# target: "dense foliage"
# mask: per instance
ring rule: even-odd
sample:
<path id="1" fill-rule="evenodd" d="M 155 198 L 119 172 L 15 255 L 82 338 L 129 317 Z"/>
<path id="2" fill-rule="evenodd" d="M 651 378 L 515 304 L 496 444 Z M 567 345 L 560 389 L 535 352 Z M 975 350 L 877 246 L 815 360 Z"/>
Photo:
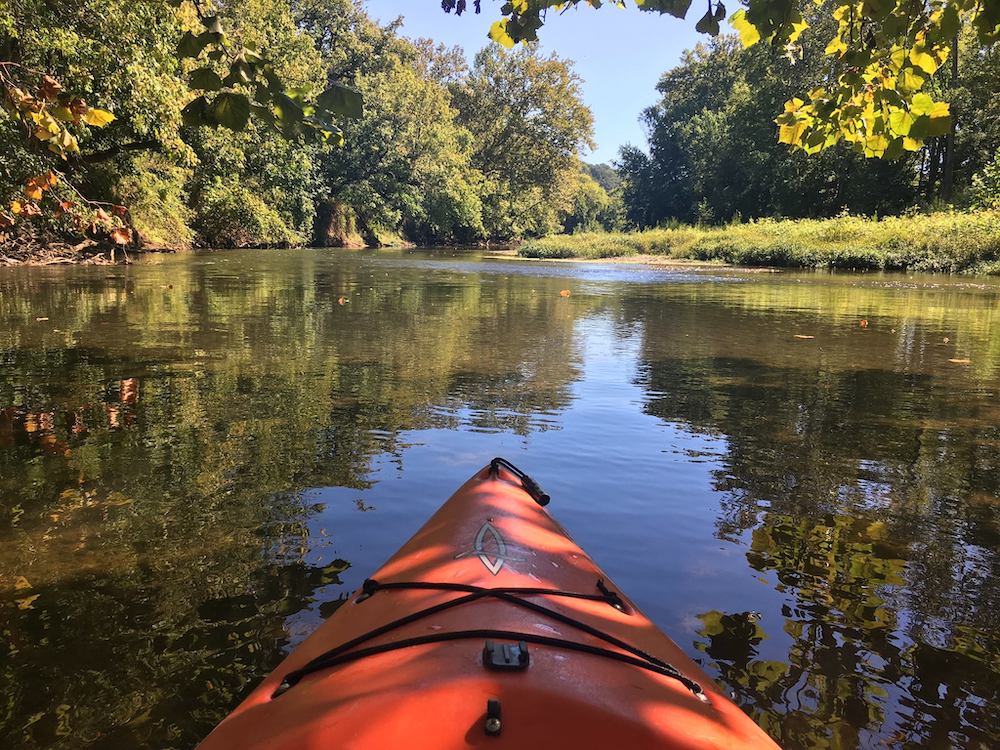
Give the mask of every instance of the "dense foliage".
<path id="1" fill-rule="evenodd" d="M 680 226 L 625 233 L 610 232 L 552 236 L 529 241 L 518 250 L 523 257 L 544 258 L 604 258 L 649 255 L 684 261 L 718 261 L 746 266 L 812 267 L 845 269 L 1000 274 L 1000 211 L 941 212 L 928 215 L 901 216 L 878 220 L 854 216 L 843 216 L 829 219 L 775 220 L 767 219 L 720 227 Z"/>
<path id="2" fill-rule="evenodd" d="M 57 4 L 31 0 L 0 0 L 0 88 L 10 117 L 0 116 L 0 233 L 6 232 L 5 248 L 26 237 L 42 242 L 86 236 L 90 244 L 215 245 L 372 244 L 404 238 L 420 242 L 471 242 L 539 234 L 593 221 L 594 205 L 607 205 L 608 195 L 585 178 L 577 154 L 591 140 L 592 116 L 581 100 L 580 83 L 566 61 L 527 48 L 512 54 L 496 48 L 482 52 L 469 70 L 463 53 L 401 38 L 395 25 L 376 24 L 356 0 L 251 0 L 238 4 L 200 0 L 71 0 Z"/>
<path id="3" fill-rule="evenodd" d="M 947 134 L 953 125 L 948 102 L 933 99 L 932 77 L 956 52 L 957 40 L 962 33 L 974 35 L 985 46 L 1000 41 L 1000 4 L 993 0 L 934 0 L 925 3 L 908 0 L 834 0 L 823 4 L 822 21 L 817 32 L 809 11 L 813 3 L 790 0 L 743 0 L 743 6 L 729 18 L 747 48 L 763 41 L 784 52 L 791 61 L 802 55 L 803 46 L 823 47 L 827 74 L 807 80 L 784 105 L 784 112 L 778 116 L 780 142 L 814 154 L 843 141 L 869 157 L 896 156 L 919 149 L 927 137 Z M 492 26 L 490 37 L 506 46 L 537 38 L 548 12 L 586 6 L 601 8 L 604 0 L 512 0 L 501 7 L 502 18 Z M 638 9 L 685 18 L 692 5 L 691 0 L 634 0 Z M 708 0 L 707 9 L 695 27 L 701 32 L 717 36 L 727 11 L 722 0 Z M 443 8 L 461 13 L 467 8 L 466 0 L 443 0 Z M 608 4 L 625 7 L 624 0 Z"/>
<path id="4" fill-rule="evenodd" d="M 622 149 L 618 165 L 624 181 L 621 190 L 627 217 L 632 226 L 649 227 L 672 221 L 707 223 L 759 217 L 826 217 L 845 210 L 865 214 L 893 215 L 909 207 L 938 200 L 968 202 L 974 179 L 990 164 L 1000 144 L 997 107 L 1000 100 L 1000 53 L 995 46 L 984 46 L 969 32 L 960 39 L 959 54 L 950 70 L 939 75 L 937 84 L 955 104 L 954 133 L 929 140 L 915 152 L 905 152 L 890 160 L 870 159 L 843 143 L 810 155 L 776 141 L 772 111 L 804 86 L 822 76 L 828 62 L 822 46 L 803 41 L 796 59 L 789 59 L 780 48 L 758 45 L 746 49 L 733 37 L 721 36 L 685 54 L 680 65 L 664 74 L 659 83 L 660 100 L 642 114 L 649 138 L 648 154 L 632 146 Z M 836 31 L 826 15 L 830 2 L 807 13 L 814 30 Z"/>
<path id="5" fill-rule="evenodd" d="M 691 52 L 659 81 L 660 101 L 643 114 L 650 140 L 648 153 L 626 146 L 615 167 L 582 164 L 580 154 L 592 140 L 592 118 L 570 63 L 527 44 L 512 52 L 491 44 L 468 65 L 463 51 L 401 38 L 396 24 L 382 25 L 369 18 L 359 0 L 168 0 L 63 0 L 0 0 L 0 95 L 7 113 L 0 120 L 0 244 L 67 242 L 76 248 L 115 245 L 361 245 L 401 241 L 466 243 L 681 222 L 716 223 L 736 218 L 831 216 L 845 210 L 882 215 L 938 200 L 996 206 L 1000 55 L 996 51 L 995 4 L 948 0 L 928 4 L 751 1 L 730 20 L 743 39 L 719 37 Z M 503 45 L 533 40 L 552 2 L 507 2 L 492 36 Z M 645 0 L 640 8 L 684 16 L 690 2 Z M 697 29 L 715 35 L 725 10 L 712 3 Z M 445 3 L 445 10 L 464 11 L 467 2 Z M 810 89 L 809 104 L 796 96 Z"/>

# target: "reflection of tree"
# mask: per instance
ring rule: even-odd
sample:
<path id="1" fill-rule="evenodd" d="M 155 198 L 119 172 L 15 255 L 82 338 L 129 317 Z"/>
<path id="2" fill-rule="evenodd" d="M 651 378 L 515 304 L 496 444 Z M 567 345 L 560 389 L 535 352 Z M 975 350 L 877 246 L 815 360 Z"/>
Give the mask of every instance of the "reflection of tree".
<path id="1" fill-rule="evenodd" d="M 9 689 L 0 701 L 0 745 L 22 747 L 191 747 L 281 655 L 288 642 L 287 617 L 322 599 L 335 606 L 343 560 L 319 567 L 304 562 L 311 543 L 305 525 L 311 510 L 291 491 L 310 486 L 366 486 L 373 457 L 401 451 L 400 432 L 454 425 L 527 432 L 545 428 L 544 415 L 565 408 L 580 359 L 573 345 L 574 308 L 559 297 L 560 281 L 441 273 L 341 261 L 325 264 L 319 254 L 260 255 L 260 263 L 206 265 L 196 260 L 124 272 L 114 280 L 74 270 L 67 275 L 14 275 L 0 287 L 0 627 L 7 645 L 0 672 Z M 49 321 L 33 322 L 43 309 Z"/>
<path id="2" fill-rule="evenodd" d="M 735 541 L 750 530 L 749 566 L 769 576 L 785 597 L 779 633 L 773 616 L 751 627 L 744 616 L 706 612 L 699 632 L 709 664 L 767 730 L 786 747 L 846 747 L 874 745 L 881 736 L 895 746 L 988 746 L 1000 739 L 1000 715 L 990 709 L 1000 697 L 1000 527 L 996 497 L 1000 496 L 1000 413 L 989 396 L 997 381 L 980 381 L 976 372 L 947 370 L 947 354 L 934 353 L 952 321 L 908 325 L 894 361 L 876 360 L 887 348 L 850 335 L 853 320 L 802 313 L 777 318 L 765 305 L 740 302 L 738 289 L 729 301 L 711 308 L 668 297 L 627 312 L 646 324 L 638 379 L 648 394 L 647 411 L 663 419 L 724 436 L 726 449 L 714 478 L 722 495 L 718 536 Z M 882 298 L 884 326 L 905 328 Z M 795 342 L 789 332 L 805 330 L 822 344 Z M 996 373 L 996 360 L 986 360 L 977 372 Z"/>

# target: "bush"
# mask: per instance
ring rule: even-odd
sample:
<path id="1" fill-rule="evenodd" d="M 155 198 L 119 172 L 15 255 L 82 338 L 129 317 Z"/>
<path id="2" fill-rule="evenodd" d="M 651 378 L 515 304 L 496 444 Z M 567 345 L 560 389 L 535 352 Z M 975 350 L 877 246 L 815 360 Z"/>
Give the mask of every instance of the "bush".
<path id="1" fill-rule="evenodd" d="M 188 197 L 185 187 L 191 171 L 172 164 L 156 154 L 137 158 L 134 172 L 120 178 L 116 187 L 118 201 L 129 207 L 131 220 L 145 246 L 158 248 L 187 249 L 194 243 L 194 234 L 189 225 L 192 213 L 187 204 Z"/>
<path id="2" fill-rule="evenodd" d="M 1000 265 L 1000 211 L 983 211 L 967 213 L 947 212 L 878 220 L 847 216 L 823 220 L 764 220 L 718 228 L 681 227 L 632 233 L 558 235 L 531 241 L 519 248 L 520 256 L 539 258 L 603 258 L 637 255 L 660 255 L 675 258 L 755 266 L 814 267 L 862 270 L 903 270 L 949 272 L 996 273 Z"/>
<path id="3" fill-rule="evenodd" d="M 287 226 L 275 208 L 267 204 L 255 193 L 234 181 L 227 182 L 217 179 L 201 190 L 195 203 L 195 216 L 193 224 L 200 243 L 205 246 L 231 248 L 298 245 L 303 243 L 303 238 Z"/>

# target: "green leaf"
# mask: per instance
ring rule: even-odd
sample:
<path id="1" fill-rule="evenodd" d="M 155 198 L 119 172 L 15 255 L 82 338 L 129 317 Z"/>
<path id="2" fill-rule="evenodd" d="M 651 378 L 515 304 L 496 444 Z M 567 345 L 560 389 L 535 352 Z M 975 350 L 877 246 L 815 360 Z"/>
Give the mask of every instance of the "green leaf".
<path id="1" fill-rule="evenodd" d="M 197 58 L 207 45 L 222 40 L 222 34 L 207 31 L 197 36 L 188 31 L 183 34 L 178 46 L 177 53 L 180 58 Z"/>
<path id="2" fill-rule="evenodd" d="M 188 30 L 182 36 L 177 49 L 177 53 L 180 58 L 195 58 L 200 54 L 208 42 L 202 42 L 200 37 L 196 36 Z"/>
<path id="3" fill-rule="evenodd" d="M 250 83 L 253 77 L 253 72 L 250 66 L 244 61 L 240 60 L 236 60 L 232 65 L 229 73 L 222 83 L 228 86 L 232 86 Z"/>
<path id="4" fill-rule="evenodd" d="M 183 125 L 193 127 L 208 124 L 209 121 L 206 96 L 199 96 L 182 109 L 181 113 Z"/>
<path id="5" fill-rule="evenodd" d="M 934 109 L 934 102 L 931 96 L 925 93 L 918 93 L 912 97 L 910 110 L 914 116 L 920 116 L 929 114 Z"/>
<path id="6" fill-rule="evenodd" d="M 223 29 L 221 19 L 216 15 L 211 16 L 207 16 L 202 19 L 202 22 L 206 29 L 210 32 L 221 34 L 223 33 Z"/>
<path id="7" fill-rule="evenodd" d="M 691 4 L 691 0 L 636 0 L 636 5 L 642 10 L 659 12 L 668 14 L 677 18 L 685 18 L 689 9 Z"/>
<path id="8" fill-rule="evenodd" d="M 697 23 L 695 29 L 700 33 L 705 33 L 714 36 L 718 36 L 720 29 L 720 23 L 715 17 L 712 11 L 708 10 L 704 15 Z"/>
<path id="9" fill-rule="evenodd" d="M 316 103 L 319 109 L 338 114 L 351 119 L 358 119 L 362 117 L 363 111 L 363 97 L 356 89 L 336 83 L 320 94 Z"/>
<path id="10" fill-rule="evenodd" d="M 915 117 L 904 109 L 897 109 L 892 111 L 889 118 L 889 122 L 893 132 L 899 135 L 904 136 L 908 135 L 915 120 Z"/>
<path id="11" fill-rule="evenodd" d="M 272 126 L 276 126 L 276 119 L 274 114 L 269 107 L 257 104 L 251 104 L 251 110 L 254 116 L 255 116 Z"/>
<path id="12" fill-rule="evenodd" d="M 231 130 L 240 131 L 246 127 L 250 114 L 250 102 L 248 97 L 244 94 L 225 92 L 217 95 L 213 102 L 209 106 L 209 114 L 216 123 Z"/>
<path id="13" fill-rule="evenodd" d="M 196 70 L 192 73 L 189 79 L 189 84 L 192 89 L 197 89 L 211 91 L 219 91 L 223 86 L 223 81 L 215 71 L 210 68 L 204 67 Z"/>
<path id="14" fill-rule="evenodd" d="M 291 129 L 303 119 L 304 114 L 301 107 L 285 94 L 279 93 L 274 98 L 274 114 L 277 120 L 285 130 Z"/>
<path id="15" fill-rule="evenodd" d="M 284 86 L 282 82 L 270 67 L 266 67 L 262 72 L 263 77 L 267 83 L 269 89 L 273 94 L 277 94 L 283 92 Z"/>

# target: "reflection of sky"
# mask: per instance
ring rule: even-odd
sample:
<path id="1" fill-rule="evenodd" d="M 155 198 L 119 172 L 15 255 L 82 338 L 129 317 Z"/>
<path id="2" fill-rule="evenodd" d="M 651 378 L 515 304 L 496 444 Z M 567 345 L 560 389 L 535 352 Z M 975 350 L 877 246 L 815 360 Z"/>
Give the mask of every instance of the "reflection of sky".
<path id="1" fill-rule="evenodd" d="M 544 422 L 523 436 L 477 427 L 477 415 L 459 401 L 450 414 L 458 429 L 434 429 L 404 433 L 400 438 L 406 446 L 401 456 L 383 455 L 373 463 L 371 490 L 325 488 L 308 491 L 305 502 L 325 504 L 325 510 L 308 521 L 313 540 L 326 528 L 333 542 L 309 562 L 320 565 L 337 556 L 351 561 L 353 567 L 343 576 L 347 589 L 356 588 L 416 530 L 458 486 L 496 454 L 510 459 L 534 476 L 553 497 L 551 512 L 645 611 L 681 642 L 690 645 L 695 614 L 709 610 L 746 611 L 762 609 L 766 601 L 781 601 L 771 586 L 733 586 L 733 579 L 752 580 L 741 546 L 715 539 L 715 523 L 719 510 L 718 496 L 712 489 L 712 473 L 722 468 L 719 458 L 725 451 L 724 439 L 693 433 L 686 425 L 668 423 L 644 413 L 645 393 L 635 381 L 641 331 L 624 337 L 607 316 L 580 319 L 575 330 L 582 346 L 582 377 L 571 386 L 571 404 L 563 411 L 541 417 Z M 357 500 L 376 509 L 358 512 Z"/>
<path id="2" fill-rule="evenodd" d="M 519 275 L 537 277 L 564 277 L 587 282 L 609 282 L 639 284 L 668 283 L 700 283 L 743 280 L 734 275 L 725 275 L 690 269 L 664 269 L 636 264 L 614 263 L 597 263 L 562 261 L 547 262 L 541 261 L 516 261 L 500 258 L 468 259 L 459 257 L 454 259 L 429 258 L 421 254 L 400 258 L 373 257 L 373 264 L 390 268 L 417 268 L 469 273 L 484 273 L 502 275 Z M 595 293 L 608 291 L 599 289 Z"/>

